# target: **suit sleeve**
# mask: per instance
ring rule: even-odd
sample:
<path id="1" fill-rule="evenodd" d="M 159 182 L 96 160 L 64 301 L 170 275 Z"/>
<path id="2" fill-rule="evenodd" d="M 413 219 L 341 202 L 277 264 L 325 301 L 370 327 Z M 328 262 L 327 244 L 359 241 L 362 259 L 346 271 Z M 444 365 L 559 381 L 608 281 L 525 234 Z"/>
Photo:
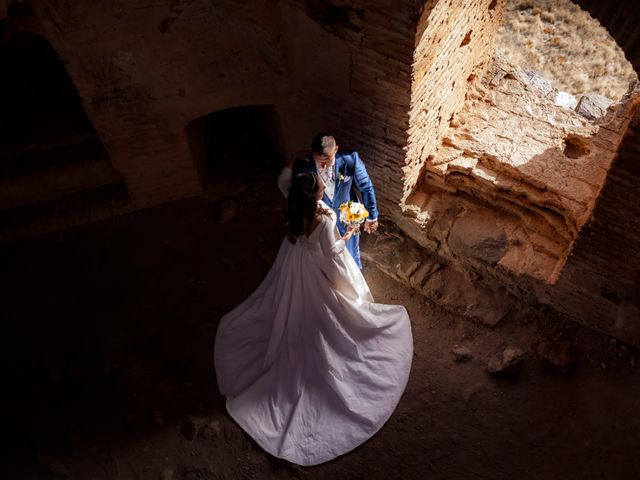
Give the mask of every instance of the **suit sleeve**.
<path id="1" fill-rule="evenodd" d="M 373 186 L 364 164 L 357 152 L 353 152 L 353 156 L 355 157 L 355 161 L 354 186 L 360 191 L 365 208 L 368 210 L 370 215 L 368 220 L 377 220 L 379 212 L 378 213 L 376 198 Z"/>

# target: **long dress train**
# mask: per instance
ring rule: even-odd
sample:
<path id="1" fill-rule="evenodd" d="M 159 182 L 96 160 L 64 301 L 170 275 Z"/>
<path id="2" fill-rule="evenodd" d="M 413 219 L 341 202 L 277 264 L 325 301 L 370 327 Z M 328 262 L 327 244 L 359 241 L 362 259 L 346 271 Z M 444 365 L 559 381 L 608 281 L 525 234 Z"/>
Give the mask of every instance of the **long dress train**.
<path id="1" fill-rule="evenodd" d="M 222 317 L 215 339 L 214 361 L 219 389 L 226 398 L 227 410 L 237 423 L 265 450 L 275 456 L 300 465 L 316 465 L 332 459 L 353 449 L 375 434 L 392 414 L 407 384 L 413 353 L 413 343 L 409 317 L 404 306 L 374 304 L 368 285 L 337 232 L 335 214 L 319 201 L 330 212 L 309 236 L 301 235 L 294 245 L 284 238 L 272 268 L 255 292 L 246 300 Z"/>

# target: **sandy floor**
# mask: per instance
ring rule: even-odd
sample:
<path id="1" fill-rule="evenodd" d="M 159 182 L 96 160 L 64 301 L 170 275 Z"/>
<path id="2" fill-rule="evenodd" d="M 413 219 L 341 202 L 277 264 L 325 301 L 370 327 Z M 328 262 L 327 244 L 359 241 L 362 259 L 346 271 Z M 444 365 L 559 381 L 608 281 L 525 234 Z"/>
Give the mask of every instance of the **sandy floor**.
<path id="1" fill-rule="evenodd" d="M 597 21 L 569 0 L 506 0 L 504 19 L 496 44 L 497 51 L 505 55 L 509 61 L 524 68 L 535 70 L 552 79 L 556 88 L 577 95 L 593 92 L 618 101 L 628 89 L 629 82 L 637 77 L 630 63 L 625 59 L 624 54 L 613 38 L 609 34 Z"/>
<path id="2" fill-rule="evenodd" d="M 578 326 L 509 320 L 492 330 L 445 313 L 368 266 L 364 270 L 377 301 L 406 304 L 412 319 L 416 353 L 408 387 L 395 414 L 380 432 L 357 450 L 319 467 L 301 468 L 265 455 L 225 414 L 224 400 L 217 391 L 213 369 L 213 339 L 220 316 L 245 298 L 263 278 L 282 238 L 281 202 L 269 173 L 249 181 L 237 198 L 241 207 L 236 218 L 220 225 L 217 220 L 220 203 L 197 199 L 176 202 L 105 222 L 0 249 L 3 332 L 2 459 L 0 479 L 156 480 L 307 478 L 312 479 L 631 479 L 640 476 L 640 373 L 635 352 Z M 555 332 L 577 343 L 580 357 L 576 371 L 570 376 L 544 371 L 531 353 L 536 341 Z M 498 380 L 485 373 L 486 358 L 505 345 L 516 345 L 527 352 L 523 373 L 517 381 Z M 466 363 L 454 363 L 450 349 L 456 344 L 470 347 L 474 358 Z"/>

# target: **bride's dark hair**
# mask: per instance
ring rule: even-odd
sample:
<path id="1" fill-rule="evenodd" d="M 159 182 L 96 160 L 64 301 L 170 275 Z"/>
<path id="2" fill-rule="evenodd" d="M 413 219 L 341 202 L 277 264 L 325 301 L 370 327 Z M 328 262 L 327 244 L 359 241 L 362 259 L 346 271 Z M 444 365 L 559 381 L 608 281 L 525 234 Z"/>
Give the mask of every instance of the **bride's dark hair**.
<path id="1" fill-rule="evenodd" d="M 317 174 L 313 173 L 301 173 L 293 176 L 290 189 L 287 200 L 285 216 L 291 234 L 296 237 L 303 234 L 306 227 L 312 223 L 316 214 L 319 209 L 322 214 L 328 213 L 318 206 L 316 196 L 319 189 L 319 184 Z"/>

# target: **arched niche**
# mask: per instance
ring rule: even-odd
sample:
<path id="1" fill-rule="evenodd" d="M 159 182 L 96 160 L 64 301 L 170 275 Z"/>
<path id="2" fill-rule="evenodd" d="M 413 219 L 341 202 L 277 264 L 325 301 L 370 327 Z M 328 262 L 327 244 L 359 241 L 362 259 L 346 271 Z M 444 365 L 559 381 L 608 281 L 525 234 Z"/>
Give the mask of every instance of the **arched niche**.
<path id="1" fill-rule="evenodd" d="M 249 105 L 229 108 L 208 113 L 190 122 L 185 129 L 195 164 L 202 182 L 205 196 L 211 200 L 234 195 L 245 188 L 247 181 L 267 172 L 274 174 L 283 165 L 280 154 L 281 138 L 277 124 L 274 105 Z"/>

